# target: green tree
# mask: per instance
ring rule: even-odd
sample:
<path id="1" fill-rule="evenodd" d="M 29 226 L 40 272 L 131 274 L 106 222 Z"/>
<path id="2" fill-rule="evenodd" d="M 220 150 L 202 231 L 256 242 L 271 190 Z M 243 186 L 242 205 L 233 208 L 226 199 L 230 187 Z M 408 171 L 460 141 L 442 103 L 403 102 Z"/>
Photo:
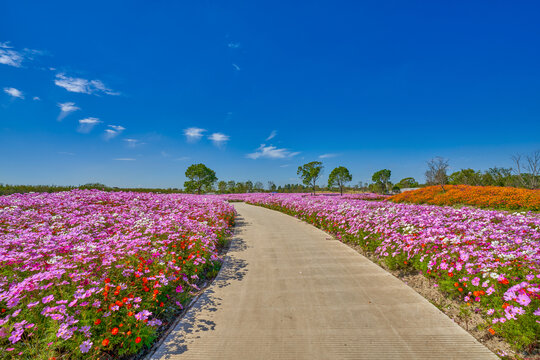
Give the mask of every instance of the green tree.
<path id="1" fill-rule="evenodd" d="M 272 181 L 268 181 L 268 190 L 274 192 L 278 189 L 277 188 L 274 182 Z"/>
<path id="2" fill-rule="evenodd" d="M 451 174 L 448 179 L 450 184 L 455 185 L 461 184 L 478 186 L 483 184 L 482 174 L 478 171 L 468 168 L 470 169 L 462 169 Z"/>
<path id="3" fill-rule="evenodd" d="M 351 181 L 352 181 L 352 176 L 347 168 L 343 167 L 344 166 L 339 166 L 332 170 L 332 171 L 329 176 L 328 183 L 328 187 L 330 188 L 334 186 L 336 186 L 340 188 L 340 194 L 343 195 L 343 188 L 345 184 Z"/>
<path id="4" fill-rule="evenodd" d="M 323 167 L 322 162 L 316 161 L 312 161 L 314 162 L 307 163 L 302 166 L 298 166 L 297 173 L 299 175 L 303 182 L 306 186 L 311 186 L 314 194 L 315 194 L 316 181 L 319 179 L 322 174 Z"/>
<path id="5" fill-rule="evenodd" d="M 246 192 L 250 192 L 249 193 L 253 192 L 253 190 L 254 186 L 252 181 L 249 180 L 245 182 L 245 183 Z"/>
<path id="6" fill-rule="evenodd" d="M 512 168 L 502 168 L 494 167 L 486 171 L 483 175 L 483 179 L 482 181 L 483 185 L 500 186 L 512 186 Z"/>
<path id="7" fill-rule="evenodd" d="M 374 173 L 372 177 L 372 181 L 379 185 L 383 190 L 381 191 L 384 192 L 388 192 L 388 186 L 391 175 L 391 171 L 387 169 L 383 169 Z"/>
<path id="8" fill-rule="evenodd" d="M 213 184 L 217 181 L 217 178 L 215 172 L 207 167 L 203 164 L 194 164 L 186 169 L 185 175 L 189 180 L 184 183 L 184 186 L 187 192 L 197 192 L 199 195 L 204 188 L 211 188 Z"/>
<path id="9" fill-rule="evenodd" d="M 415 188 L 419 186 L 418 182 L 412 177 L 409 177 L 401 179 L 396 185 L 401 189 L 406 188 Z"/>
<path id="10" fill-rule="evenodd" d="M 217 185 L 218 187 L 219 192 L 222 193 L 222 194 L 227 192 L 227 183 L 224 181 L 219 181 Z"/>

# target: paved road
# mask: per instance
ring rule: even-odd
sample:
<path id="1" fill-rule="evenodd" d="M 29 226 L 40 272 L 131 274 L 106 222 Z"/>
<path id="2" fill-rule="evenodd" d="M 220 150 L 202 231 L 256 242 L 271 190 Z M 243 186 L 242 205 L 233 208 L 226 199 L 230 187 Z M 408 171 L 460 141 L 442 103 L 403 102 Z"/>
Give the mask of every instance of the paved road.
<path id="1" fill-rule="evenodd" d="M 412 289 L 350 248 L 310 225 L 281 213 L 237 202 L 238 228 L 224 266 L 216 279 L 177 325 L 154 354 L 152 359 L 484 359 L 498 359 L 491 352 Z"/>

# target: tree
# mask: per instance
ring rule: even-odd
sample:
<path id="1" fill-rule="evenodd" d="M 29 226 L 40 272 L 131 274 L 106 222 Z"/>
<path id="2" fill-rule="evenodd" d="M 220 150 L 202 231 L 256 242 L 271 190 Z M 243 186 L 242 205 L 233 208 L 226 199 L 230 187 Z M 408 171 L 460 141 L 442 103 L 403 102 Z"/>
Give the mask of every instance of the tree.
<path id="1" fill-rule="evenodd" d="M 275 183 L 272 181 L 268 181 L 268 190 L 273 192 L 277 190 Z"/>
<path id="2" fill-rule="evenodd" d="M 512 181 L 512 168 L 501 168 L 495 167 L 491 168 L 484 173 L 482 183 L 483 185 L 502 186 L 507 186 L 511 185 Z"/>
<path id="3" fill-rule="evenodd" d="M 254 186 L 252 181 L 249 180 L 245 182 L 245 187 L 247 192 L 253 192 L 253 188 Z"/>
<path id="4" fill-rule="evenodd" d="M 235 190 L 236 185 L 235 181 L 232 180 L 227 182 L 227 188 L 229 193 L 233 193 Z"/>
<path id="5" fill-rule="evenodd" d="M 224 181 L 219 181 L 217 185 L 218 187 L 219 192 L 222 193 L 222 194 L 227 192 L 227 183 Z"/>
<path id="6" fill-rule="evenodd" d="M 256 182 L 255 182 L 254 186 L 254 190 L 257 192 L 262 192 L 264 190 L 264 186 L 262 182 L 258 181 Z"/>
<path id="7" fill-rule="evenodd" d="M 428 169 L 425 173 L 426 180 L 426 184 L 431 185 L 440 185 L 443 191 L 445 191 L 444 186 L 448 181 L 447 171 L 449 166 L 448 161 L 440 157 L 436 157 L 427 162 Z"/>
<path id="8" fill-rule="evenodd" d="M 387 169 L 383 169 L 374 173 L 372 177 L 372 181 L 381 186 L 383 190 L 383 192 L 388 192 L 388 186 L 391 175 L 391 171 Z"/>
<path id="9" fill-rule="evenodd" d="M 204 187 L 205 188 L 211 187 L 217 180 L 215 172 L 207 167 L 203 164 L 193 164 L 186 169 L 185 175 L 189 180 L 184 183 L 184 186 L 187 192 L 197 192 L 197 194 L 200 194 Z"/>
<path id="10" fill-rule="evenodd" d="M 415 188 L 419 186 L 418 182 L 412 177 L 409 177 L 401 179 L 396 185 L 401 189 L 406 188 Z"/>
<path id="11" fill-rule="evenodd" d="M 314 162 L 307 163 L 302 166 L 298 167 L 297 173 L 300 177 L 305 185 L 312 187 L 313 193 L 315 196 L 315 190 L 316 182 L 322 174 L 323 167 L 322 162 L 316 161 L 312 161 Z"/>
<path id="12" fill-rule="evenodd" d="M 459 184 L 478 186 L 482 185 L 483 180 L 481 172 L 470 169 L 462 169 L 458 171 L 451 174 L 448 179 L 450 184 L 456 185 Z"/>
<path id="13" fill-rule="evenodd" d="M 328 183 L 328 187 L 330 188 L 334 186 L 338 186 L 340 189 L 340 194 L 343 195 L 343 188 L 345 184 L 351 181 L 352 181 L 352 176 L 347 168 L 341 166 L 334 169 L 333 169 L 329 176 Z"/>
<path id="14" fill-rule="evenodd" d="M 525 160 L 526 161 L 522 161 L 522 155 L 518 154 L 511 156 L 516 166 L 516 174 L 522 185 L 523 186 L 531 189 L 535 189 L 539 187 L 540 179 L 540 150 L 537 150 L 530 155 L 526 155 Z"/>

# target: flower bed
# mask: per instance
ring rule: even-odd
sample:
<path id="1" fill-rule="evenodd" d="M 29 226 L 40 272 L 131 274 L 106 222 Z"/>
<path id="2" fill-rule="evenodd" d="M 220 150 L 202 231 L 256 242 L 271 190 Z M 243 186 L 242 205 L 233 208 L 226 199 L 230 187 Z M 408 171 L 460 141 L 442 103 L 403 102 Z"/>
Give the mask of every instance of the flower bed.
<path id="1" fill-rule="evenodd" d="M 180 307 L 188 301 L 200 276 L 211 275 L 219 269 L 218 246 L 230 232 L 234 219 L 234 209 L 222 200 L 188 195 L 169 195 L 117 192 L 111 193 L 94 190 L 74 190 L 69 192 L 0 196 L 0 353 L 4 356 L 27 358 L 96 358 L 105 352 L 114 357 L 138 352 L 142 347 L 152 342 L 163 319 L 162 315 L 173 306 Z"/>
<path id="2" fill-rule="evenodd" d="M 525 210 L 540 211 L 540 190 L 531 190 L 509 187 L 481 186 L 455 185 L 445 185 L 443 193 L 441 186 L 431 186 L 415 190 L 405 192 L 393 196 L 388 200 L 398 203 L 404 202 L 418 204 L 449 205 L 470 205 L 485 208 L 516 210 Z"/>
<path id="3" fill-rule="evenodd" d="M 463 301 L 464 306 L 482 313 L 488 322 L 485 330 L 492 334 L 499 333 L 518 349 L 537 349 L 539 344 L 540 322 L 540 214 L 518 214 L 469 208 L 457 208 L 422 205 L 398 204 L 387 202 L 353 201 L 336 197 L 308 197 L 293 195 L 252 195 L 245 200 L 249 203 L 264 206 L 293 215 L 333 234 L 344 241 L 351 241 L 372 252 L 392 269 L 416 269 L 422 271 L 424 275 L 435 279 L 441 290 Z"/>

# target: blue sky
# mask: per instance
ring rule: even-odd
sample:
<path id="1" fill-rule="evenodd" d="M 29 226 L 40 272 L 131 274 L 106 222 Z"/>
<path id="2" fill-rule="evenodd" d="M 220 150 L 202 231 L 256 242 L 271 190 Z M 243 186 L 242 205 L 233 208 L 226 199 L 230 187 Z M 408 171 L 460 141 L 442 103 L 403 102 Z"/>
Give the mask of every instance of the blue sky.
<path id="1" fill-rule="evenodd" d="M 443 2 L 437 1 L 226 1 L 157 1 L 44 2 L 40 1 L 3 2 L 0 6 L 0 165 L 0 183 L 76 185 L 95 181 L 114 186 L 182 187 L 187 165 L 202 162 L 215 170 L 220 180 L 298 182 L 295 169 L 304 162 L 322 160 L 327 174 L 336 166 L 347 166 L 353 174 L 353 183 L 370 180 L 372 173 L 383 168 L 391 169 L 394 183 L 411 175 L 422 182 L 427 160 L 438 155 L 448 159 L 452 170 L 470 167 L 483 170 L 495 166 L 511 167 L 511 154 L 531 152 L 540 148 L 540 24 L 537 20 L 540 4 L 535 1 L 512 2 L 504 1 Z"/>

